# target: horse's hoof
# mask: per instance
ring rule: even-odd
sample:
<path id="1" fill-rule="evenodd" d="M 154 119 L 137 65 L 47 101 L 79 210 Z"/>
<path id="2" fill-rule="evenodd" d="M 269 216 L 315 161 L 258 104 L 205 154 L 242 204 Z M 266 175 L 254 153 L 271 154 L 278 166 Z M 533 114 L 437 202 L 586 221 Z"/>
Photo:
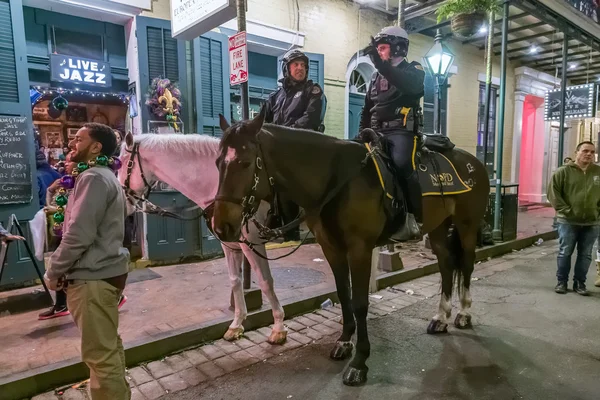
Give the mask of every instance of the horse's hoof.
<path id="1" fill-rule="evenodd" d="M 334 347 L 330 353 L 330 358 L 334 360 L 345 360 L 351 356 L 354 348 L 353 342 L 349 341 L 345 342 L 337 341 Z"/>
<path id="2" fill-rule="evenodd" d="M 272 345 L 281 345 L 285 343 L 287 339 L 287 331 L 272 331 L 272 332 L 268 339 L 267 340 L 268 343 Z"/>
<path id="3" fill-rule="evenodd" d="M 360 386 L 366 383 L 367 377 L 368 368 L 362 369 L 357 369 L 353 367 L 349 366 L 344 373 L 343 379 L 343 383 L 348 386 Z"/>
<path id="4" fill-rule="evenodd" d="M 233 341 L 237 340 L 241 338 L 244 332 L 244 330 L 243 326 L 241 326 L 237 328 L 229 328 L 223 337 L 224 340 L 229 341 Z"/>
<path id="5" fill-rule="evenodd" d="M 458 329 L 467 329 L 472 328 L 472 326 L 471 315 L 464 315 L 458 314 L 455 319 L 454 324 Z"/>
<path id="6" fill-rule="evenodd" d="M 427 333 L 430 334 L 447 333 L 447 324 L 442 322 L 438 320 L 432 320 L 428 326 L 427 329 Z"/>

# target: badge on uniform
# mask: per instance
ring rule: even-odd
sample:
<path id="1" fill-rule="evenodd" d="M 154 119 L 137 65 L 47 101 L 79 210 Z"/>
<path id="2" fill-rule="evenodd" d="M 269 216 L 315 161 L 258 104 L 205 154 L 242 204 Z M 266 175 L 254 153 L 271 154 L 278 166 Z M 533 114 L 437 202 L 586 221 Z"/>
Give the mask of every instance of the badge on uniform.
<path id="1" fill-rule="evenodd" d="M 379 87 L 380 91 L 386 91 L 389 89 L 389 85 L 388 80 L 382 77 L 380 81 L 379 82 Z"/>
<path id="2" fill-rule="evenodd" d="M 297 92 L 294 96 L 294 99 L 299 98 L 302 94 L 302 92 L 301 91 Z"/>
<path id="3" fill-rule="evenodd" d="M 320 93 L 321 91 L 319 87 L 315 85 L 316 86 L 313 86 L 312 90 L 312 94 L 316 95 Z"/>

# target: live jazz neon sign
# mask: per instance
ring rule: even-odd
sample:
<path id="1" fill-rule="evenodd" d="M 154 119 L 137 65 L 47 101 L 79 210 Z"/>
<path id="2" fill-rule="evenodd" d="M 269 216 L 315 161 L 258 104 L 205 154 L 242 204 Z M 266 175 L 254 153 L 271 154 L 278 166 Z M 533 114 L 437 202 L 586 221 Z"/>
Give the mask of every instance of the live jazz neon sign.
<path id="1" fill-rule="evenodd" d="M 53 81 L 65 82 L 69 82 L 83 85 L 108 87 L 112 86 L 110 67 L 108 63 L 100 61 L 62 55 L 51 54 L 51 73 Z"/>

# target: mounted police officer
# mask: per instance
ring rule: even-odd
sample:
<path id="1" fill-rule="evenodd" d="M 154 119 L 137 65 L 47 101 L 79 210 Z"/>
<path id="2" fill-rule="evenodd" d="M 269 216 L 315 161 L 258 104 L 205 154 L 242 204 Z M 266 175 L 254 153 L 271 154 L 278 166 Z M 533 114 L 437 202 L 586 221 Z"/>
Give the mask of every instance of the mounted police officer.
<path id="1" fill-rule="evenodd" d="M 395 25 L 383 29 L 362 52 L 370 57 L 376 69 L 366 96 L 360 123 L 360 129 L 370 128 L 383 134 L 390 149 L 390 154 L 393 159 L 408 206 L 406 222 L 391 238 L 400 241 L 422 238 L 418 221 L 422 220 L 421 192 L 415 165 L 415 158 L 418 135 L 418 118 L 421 99 L 424 95 L 424 83 L 425 73 L 423 67 L 417 62 L 408 62 L 406 58 L 410 41 L 405 30 Z"/>
<path id="2" fill-rule="evenodd" d="M 317 131 L 321 130 L 323 103 L 323 90 L 318 84 L 308 79 L 309 59 L 304 53 L 296 49 L 287 52 L 282 59 L 282 66 L 283 78 L 279 81 L 283 84 L 279 89 L 270 95 L 266 103 L 266 111 L 265 122 L 290 127 Z M 299 206 L 281 198 L 281 209 L 285 223 L 291 222 L 299 212 Z M 299 229 L 286 235 L 286 240 L 299 240 Z"/>

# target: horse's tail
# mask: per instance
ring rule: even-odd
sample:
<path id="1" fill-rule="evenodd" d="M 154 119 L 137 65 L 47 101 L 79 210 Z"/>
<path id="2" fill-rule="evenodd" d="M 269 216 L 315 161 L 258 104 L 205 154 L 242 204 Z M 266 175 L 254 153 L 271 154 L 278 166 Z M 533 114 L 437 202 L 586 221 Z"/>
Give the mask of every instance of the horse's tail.
<path id="1" fill-rule="evenodd" d="M 465 267 L 464 258 L 464 251 L 458 231 L 455 226 L 451 226 L 451 231 L 448 237 L 451 261 L 450 263 L 453 273 L 453 285 L 456 289 L 458 295 L 461 296 L 464 286 L 464 277 L 463 268 Z"/>

